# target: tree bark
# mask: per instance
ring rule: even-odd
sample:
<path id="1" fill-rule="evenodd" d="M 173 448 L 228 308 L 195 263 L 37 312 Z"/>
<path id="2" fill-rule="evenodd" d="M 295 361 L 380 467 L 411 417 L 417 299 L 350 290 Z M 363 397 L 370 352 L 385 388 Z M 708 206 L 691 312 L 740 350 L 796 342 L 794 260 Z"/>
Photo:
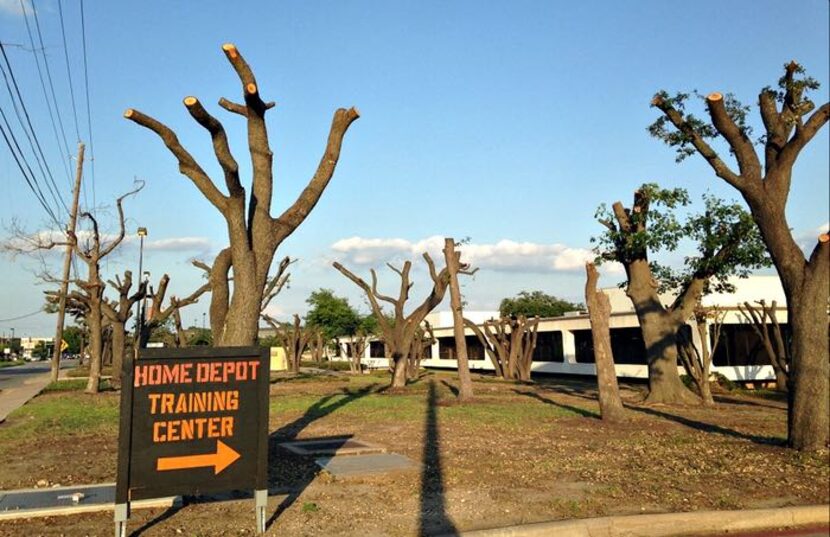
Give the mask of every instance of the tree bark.
<path id="1" fill-rule="evenodd" d="M 460 253 L 456 252 L 454 238 L 445 238 L 444 255 L 449 277 L 451 308 L 453 316 L 458 378 L 460 387 L 458 397 L 459 401 L 464 402 L 471 400 L 474 396 L 472 381 L 469 369 L 461 295 L 458 279 L 458 274 L 461 269 L 460 264 Z"/>
<path id="2" fill-rule="evenodd" d="M 114 386 L 120 386 L 121 378 L 121 369 L 122 367 L 126 343 L 125 324 L 117 322 L 112 322 L 112 378 Z"/>
<path id="3" fill-rule="evenodd" d="M 674 313 L 666 309 L 661 302 L 647 260 L 636 260 L 626 266 L 629 284 L 627 294 L 631 299 L 637 315 L 646 349 L 649 378 L 649 392 L 645 402 L 659 404 L 693 404 L 699 402 L 681 381 L 678 373 L 677 332 L 682 324 Z"/>
<path id="4" fill-rule="evenodd" d="M 90 280 L 100 282 L 90 290 L 89 311 L 87 322 L 89 327 L 89 347 L 90 351 L 89 370 L 89 376 L 87 386 L 85 392 L 93 394 L 97 394 L 99 391 L 102 362 L 103 340 L 102 326 L 101 293 L 100 288 L 102 284 L 99 279 L 97 265 L 90 273 Z"/>
<path id="5" fill-rule="evenodd" d="M 586 303 L 590 319 L 597 377 L 600 410 L 601 418 L 606 421 L 622 421 L 624 417 L 624 409 L 620 398 L 610 338 L 610 317 L 611 309 L 608 297 L 605 293 L 597 289 L 598 273 L 593 263 L 586 263 L 587 280 L 585 289 Z"/>

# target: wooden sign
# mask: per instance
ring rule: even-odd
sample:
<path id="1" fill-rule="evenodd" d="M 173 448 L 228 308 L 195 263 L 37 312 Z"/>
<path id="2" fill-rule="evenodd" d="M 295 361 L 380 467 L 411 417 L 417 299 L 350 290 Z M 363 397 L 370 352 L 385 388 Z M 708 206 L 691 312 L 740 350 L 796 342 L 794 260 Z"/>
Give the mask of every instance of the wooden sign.
<path id="1" fill-rule="evenodd" d="M 118 479 L 116 489 L 116 504 L 128 505 L 128 501 L 179 495 L 194 495 L 235 490 L 257 490 L 257 508 L 267 486 L 267 466 L 269 350 L 258 347 L 207 348 L 181 349 L 142 349 L 138 358 L 125 367 L 122 392 Z M 116 509 L 116 523 L 120 517 Z"/>

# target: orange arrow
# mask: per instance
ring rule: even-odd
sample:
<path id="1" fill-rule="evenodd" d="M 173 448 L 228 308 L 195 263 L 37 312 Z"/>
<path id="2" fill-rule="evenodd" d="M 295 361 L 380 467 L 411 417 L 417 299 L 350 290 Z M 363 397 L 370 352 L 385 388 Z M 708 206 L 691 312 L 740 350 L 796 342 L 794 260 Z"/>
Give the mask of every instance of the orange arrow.
<path id="1" fill-rule="evenodd" d="M 165 471 L 207 467 L 214 466 L 214 473 L 218 474 L 242 456 L 239 453 L 218 439 L 217 444 L 216 453 L 201 455 L 194 455 L 174 457 L 162 457 L 157 460 L 157 471 Z"/>

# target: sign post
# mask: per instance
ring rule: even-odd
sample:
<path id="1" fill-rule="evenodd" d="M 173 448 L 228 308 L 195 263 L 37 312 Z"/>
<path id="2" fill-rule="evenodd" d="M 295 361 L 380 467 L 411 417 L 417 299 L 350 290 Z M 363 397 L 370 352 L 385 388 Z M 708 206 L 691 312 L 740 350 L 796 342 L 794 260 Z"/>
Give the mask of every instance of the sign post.
<path id="1" fill-rule="evenodd" d="M 183 349 L 141 349 L 136 360 L 125 360 L 123 376 L 115 517 L 116 537 L 125 536 L 130 501 L 176 495 L 193 495 L 234 490 L 254 490 L 257 532 L 264 532 L 267 495 L 267 462 L 269 351 L 261 347 L 197 348 Z"/>

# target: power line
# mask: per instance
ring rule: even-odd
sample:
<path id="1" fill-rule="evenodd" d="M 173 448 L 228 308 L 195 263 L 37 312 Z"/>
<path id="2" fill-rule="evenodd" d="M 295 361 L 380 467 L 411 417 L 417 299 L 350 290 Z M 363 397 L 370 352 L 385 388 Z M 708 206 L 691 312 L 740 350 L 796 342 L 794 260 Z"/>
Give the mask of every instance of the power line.
<path id="1" fill-rule="evenodd" d="M 92 126 L 90 102 L 89 83 L 85 24 L 84 1 L 80 0 L 83 60 L 86 101 L 89 139 L 90 157 L 90 167 L 92 183 L 92 189 L 93 201 L 92 212 L 95 213 L 96 197 L 95 166 L 94 148 L 92 132 Z"/>
<path id="2" fill-rule="evenodd" d="M 44 312 L 43 308 L 41 308 L 34 312 L 20 316 L 11 318 L 4 319 L 0 319 L 0 323 L 2 323 L 14 321 L 30 317 Z"/>
<path id="3" fill-rule="evenodd" d="M 66 67 L 72 108 L 77 141 L 80 142 L 79 128 L 74 90 L 71 73 L 66 36 L 63 12 L 62 9 L 62 0 L 58 0 L 58 5 L 61 29 L 63 44 Z"/>
<path id="4" fill-rule="evenodd" d="M 6 65 L 4 69 L 0 63 L 0 71 L 2 71 L 3 78 L 10 96 L 19 122 L 29 142 L 36 159 L 40 163 L 35 147 L 36 145 L 42 156 L 43 154 L 39 141 L 32 125 L 30 118 L 21 94 L 12 68 L 2 42 L 0 42 L 0 50 Z M 25 160 L 25 156 L 22 150 L 20 149 L 7 118 L 3 115 L 4 119 L 9 130 L 9 134 L 20 152 L 21 158 Z M 58 220 L 55 216 L 53 211 L 49 209 L 44 197 L 40 202 L 45 205 L 47 212 L 59 225 Z M 30 166 L 31 178 L 38 186 L 38 191 L 43 195 L 35 174 L 31 170 Z M 26 123 L 31 131 L 31 138 L 24 124 L 20 112 L 22 108 L 22 112 L 26 119 Z M 17 94 L 20 110 L 18 107 L 18 102 L 15 101 L 14 94 Z M 60 202 L 56 199 L 59 207 L 63 203 L 61 198 Z M 14 85 L 15 92 L 12 92 L 12 85 Z M 7 144 L 11 148 L 7 137 Z M 44 170 L 41 166 L 41 174 Z M 53 197 L 57 196 L 53 191 Z M 35 188 L 31 184 L 30 188 Z M 64 203 L 64 208 L 68 210 Z M 6 69 L 8 69 L 8 76 L 6 70 Z M 27 176 L 27 182 L 29 181 Z"/>
<path id="5" fill-rule="evenodd" d="M 60 139 L 49 99 L 37 54 L 33 36 L 29 22 L 28 14 L 23 0 L 20 0 L 21 7 L 31 47 L 32 47 L 40 82 L 50 119 L 57 146 L 60 148 Z M 37 145 L 51 185 L 47 184 L 47 188 L 54 189 L 53 194 L 56 198 L 60 198 L 58 204 L 63 206 L 68 215 L 68 209 L 64 201 L 56 184 L 50 168 L 38 141 Z M 63 137 L 65 148 L 68 155 L 68 147 L 64 133 L 63 126 L 59 113 L 57 105 L 57 101 L 54 95 L 54 88 L 51 82 L 51 76 L 43 47 L 42 35 L 40 42 L 42 55 L 52 91 L 52 94 L 56 113 L 61 127 L 60 132 Z M 67 179 L 71 181 L 66 163 L 62 155 L 61 161 L 64 167 Z M 33 136 L 37 139 L 34 129 L 32 129 Z"/>
<path id="6" fill-rule="evenodd" d="M 9 135 L 0 123 L 0 131 L 21 173 L 38 201 L 44 209 L 49 217 L 60 227 L 60 223 L 46 201 L 42 191 L 39 186 L 30 167 L 23 154 L 9 124 L 6 115 L 0 107 L 0 115 L 9 130 Z M 20 154 L 20 159 L 14 148 L 16 147 Z M 25 173 L 28 168 L 29 174 Z M 23 163 L 20 162 L 22 157 Z"/>
<path id="7" fill-rule="evenodd" d="M 67 172 L 67 178 L 71 186 L 71 177 L 66 165 L 70 155 L 69 148 L 65 134 L 65 130 L 59 108 L 47 55 L 46 56 L 45 47 L 41 30 L 38 13 L 34 0 L 30 0 L 32 4 L 32 11 L 38 36 L 38 40 L 40 44 L 40 50 L 43 60 L 48 80 L 53 103 L 60 128 L 60 132 L 64 145 L 64 158 L 61 160 Z M 24 18 L 25 16 L 25 7 L 24 9 Z"/>

